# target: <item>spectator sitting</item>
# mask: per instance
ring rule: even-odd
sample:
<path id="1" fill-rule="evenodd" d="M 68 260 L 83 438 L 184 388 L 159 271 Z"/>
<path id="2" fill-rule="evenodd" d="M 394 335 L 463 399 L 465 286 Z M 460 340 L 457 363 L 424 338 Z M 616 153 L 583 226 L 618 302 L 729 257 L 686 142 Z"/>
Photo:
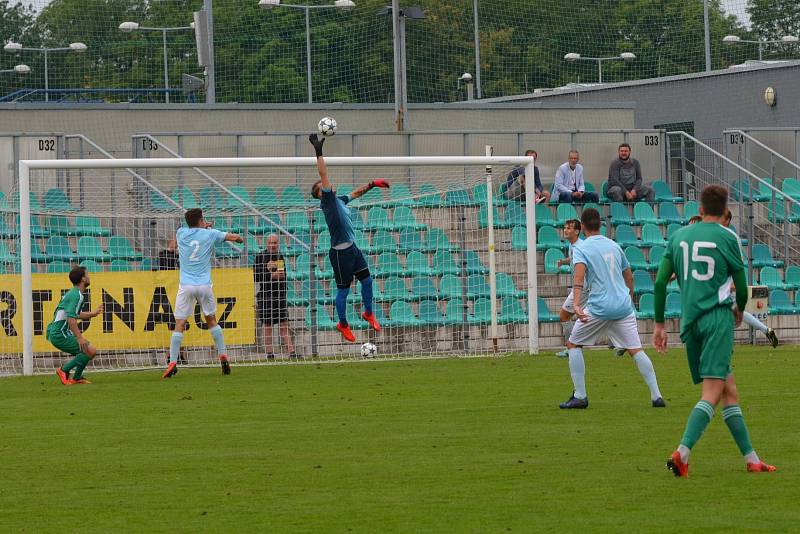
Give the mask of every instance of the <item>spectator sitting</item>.
<path id="1" fill-rule="evenodd" d="M 271 234 L 267 237 L 265 250 L 256 255 L 253 266 L 255 281 L 259 288 L 256 299 L 257 303 L 257 316 L 260 323 L 263 327 L 263 336 L 268 360 L 275 360 L 273 345 L 273 326 L 278 326 L 281 339 L 289 353 L 291 360 L 300 358 L 295 352 L 288 326 L 287 286 L 286 277 L 286 261 L 279 251 L 280 242 L 277 234 Z"/>
<path id="2" fill-rule="evenodd" d="M 177 270 L 179 265 L 179 260 L 177 250 L 177 240 L 173 237 L 168 243 L 166 249 L 159 252 L 158 257 L 158 270 Z"/>
<path id="3" fill-rule="evenodd" d="M 517 167 L 510 172 L 506 181 L 505 195 L 507 199 L 512 200 L 525 201 L 525 167 Z M 544 191 L 540 178 L 539 169 L 535 165 L 534 187 L 535 185 L 535 199 L 536 203 L 549 202 L 550 198 L 550 191 Z M 534 162 L 538 157 L 536 150 L 527 150 L 524 156 L 533 156 Z"/>
<path id="4" fill-rule="evenodd" d="M 557 199 L 559 203 L 574 203 L 595 202 L 599 202 L 599 196 L 594 192 L 586 192 L 583 173 L 583 166 L 578 163 L 579 159 L 579 154 L 577 150 L 571 150 L 568 157 L 568 161 L 561 165 L 558 169 L 555 176 L 555 194 L 559 196 Z"/>
<path id="5" fill-rule="evenodd" d="M 653 202 L 655 198 L 655 192 L 653 188 L 642 183 L 642 176 L 640 163 L 636 159 L 631 157 L 631 148 L 629 144 L 623 143 L 618 146 L 618 158 L 612 161 L 609 170 L 607 196 L 611 201 L 622 202 L 635 202 L 641 200 Z"/>

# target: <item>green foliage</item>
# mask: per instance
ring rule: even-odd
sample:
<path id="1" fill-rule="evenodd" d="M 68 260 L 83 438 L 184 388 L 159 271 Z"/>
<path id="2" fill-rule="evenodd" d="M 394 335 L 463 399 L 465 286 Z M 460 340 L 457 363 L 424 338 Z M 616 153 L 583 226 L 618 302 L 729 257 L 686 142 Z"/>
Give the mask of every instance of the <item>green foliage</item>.
<path id="1" fill-rule="evenodd" d="M 770 40 L 779 40 L 785 36 L 800 36 L 800 3 L 796 0 L 749 0 L 747 10 L 752 22 L 753 31 L 755 39 Z M 784 58 L 791 57 L 798 58 L 798 44 L 792 44 L 766 47 L 766 55 Z"/>

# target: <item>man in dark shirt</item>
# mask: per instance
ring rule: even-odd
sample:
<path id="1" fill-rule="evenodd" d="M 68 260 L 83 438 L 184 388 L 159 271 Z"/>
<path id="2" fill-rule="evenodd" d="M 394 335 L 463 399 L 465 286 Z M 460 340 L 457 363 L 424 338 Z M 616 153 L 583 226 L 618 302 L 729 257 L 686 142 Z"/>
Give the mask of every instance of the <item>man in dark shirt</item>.
<path id="1" fill-rule="evenodd" d="M 506 180 L 505 189 L 505 197 L 510 200 L 525 201 L 525 182 L 526 180 L 524 167 L 517 167 L 510 172 Z M 535 197 L 536 203 L 549 202 L 550 198 L 550 192 L 544 190 L 540 179 L 539 169 L 536 165 L 534 168 L 535 173 L 534 178 Z M 538 157 L 536 150 L 527 150 L 524 156 L 533 156 L 534 162 Z"/>
<path id="2" fill-rule="evenodd" d="M 275 356 L 273 345 L 273 326 L 277 325 L 283 343 L 286 347 L 291 358 L 297 358 L 288 326 L 287 284 L 286 279 L 286 261 L 279 251 L 280 242 L 277 234 L 272 234 L 267 237 L 265 249 L 254 258 L 254 277 L 259 289 L 256 298 L 258 319 L 263 328 L 263 334 L 266 351 L 267 359 L 274 360 Z"/>
<path id="3" fill-rule="evenodd" d="M 169 242 L 166 249 L 158 253 L 158 270 L 177 270 L 179 267 L 179 259 L 177 251 L 177 242 L 175 238 L 172 238 Z"/>
<path id="4" fill-rule="evenodd" d="M 611 201 L 620 202 L 636 202 L 642 200 L 653 202 L 655 198 L 655 191 L 651 186 L 643 184 L 640 162 L 631 156 L 631 148 L 629 144 L 623 143 L 618 146 L 618 158 L 611 162 L 609 170 L 607 196 Z"/>

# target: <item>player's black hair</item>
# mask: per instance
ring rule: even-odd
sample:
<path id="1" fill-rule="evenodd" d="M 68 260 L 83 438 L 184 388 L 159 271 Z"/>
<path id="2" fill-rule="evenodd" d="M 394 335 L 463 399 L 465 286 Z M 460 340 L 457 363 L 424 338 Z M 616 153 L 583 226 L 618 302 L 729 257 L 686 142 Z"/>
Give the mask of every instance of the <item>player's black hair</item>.
<path id="1" fill-rule="evenodd" d="M 86 267 L 82 266 L 75 266 L 70 270 L 69 274 L 69 278 L 73 285 L 78 285 L 86 274 Z"/>
<path id="2" fill-rule="evenodd" d="M 620 148 L 627 147 L 629 149 L 631 149 L 631 146 L 626 142 L 622 142 L 618 147 L 618 151 Z"/>
<path id="3" fill-rule="evenodd" d="M 690 225 L 697 223 L 702 221 L 702 217 L 699 215 L 694 215 L 689 219 L 687 224 Z"/>
<path id="4" fill-rule="evenodd" d="M 200 222 L 203 218 L 202 209 L 198 208 L 193 208 L 185 211 L 185 219 L 187 224 L 190 228 L 194 228 L 199 226 Z"/>
<path id="5" fill-rule="evenodd" d="M 570 219 L 565 222 L 565 226 L 570 225 L 577 231 L 580 232 L 582 227 L 581 222 L 577 219 Z"/>
<path id="6" fill-rule="evenodd" d="M 538 159 L 538 153 L 535 151 L 537 150 L 529 149 L 527 150 L 526 150 L 524 155 L 527 156 L 534 155 L 534 159 Z"/>
<path id="7" fill-rule="evenodd" d="M 581 217 L 581 221 L 586 230 L 590 232 L 596 232 L 600 230 L 601 222 L 601 218 L 599 213 L 597 209 L 591 208 L 587 208 L 583 210 Z"/>
<path id="8" fill-rule="evenodd" d="M 322 181 L 318 180 L 312 185 L 311 190 L 311 196 L 314 198 L 318 199 L 322 198 L 320 193 Z"/>
<path id="9" fill-rule="evenodd" d="M 727 208 L 728 191 L 725 187 L 718 185 L 709 185 L 702 190 L 700 198 L 704 215 L 719 217 L 724 215 Z"/>

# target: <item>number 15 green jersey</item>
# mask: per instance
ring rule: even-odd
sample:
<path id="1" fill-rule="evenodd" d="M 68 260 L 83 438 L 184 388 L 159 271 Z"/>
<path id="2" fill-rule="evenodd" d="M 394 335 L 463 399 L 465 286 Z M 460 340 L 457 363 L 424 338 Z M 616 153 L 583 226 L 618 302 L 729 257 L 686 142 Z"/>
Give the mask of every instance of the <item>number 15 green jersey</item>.
<path id="1" fill-rule="evenodd" d="M 717 223 L 699 222 L 676 232 L 669 240 L 664 257 L 671 260 L 681 292 L 682 313 L 681 318 L 681 335 L 701 316 L 717 307 L 724 306 L 730 308 L 733 302 L 731 290 L 732 284 L 732 275 L 744 269 L 738 238 L 734 232 Z"/>

